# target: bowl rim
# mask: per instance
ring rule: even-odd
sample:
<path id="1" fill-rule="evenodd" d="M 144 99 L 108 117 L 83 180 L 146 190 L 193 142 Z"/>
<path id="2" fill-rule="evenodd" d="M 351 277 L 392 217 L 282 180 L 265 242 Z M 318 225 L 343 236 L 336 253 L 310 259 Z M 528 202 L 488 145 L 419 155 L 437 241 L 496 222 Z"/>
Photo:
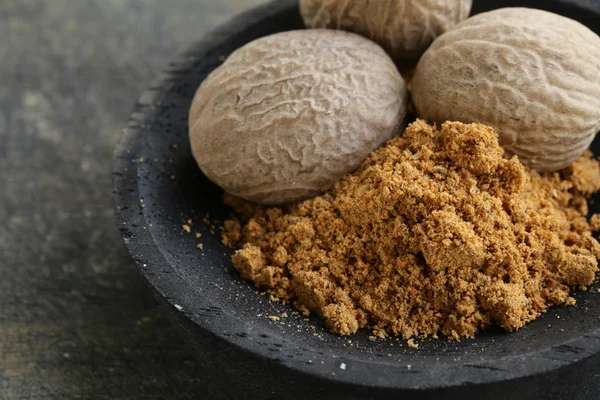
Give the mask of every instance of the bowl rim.
<path id="1" fill-rule="evenodd" d="M 407 366 L 393 362 L 382 362 L 363 360 L 352 360 L 353 368 L 347 373 L 331 375 L 331 367 L 316 368 L 294 358 L 279 359 L 275 354 L 262 347 L 253 346 L 246 340 L 235 335 L 225 336 L 222 329 L 215 329 L 215 325 L 237 327 L 246 326 L 247 322 L 232 314 L 222 313 L 219 321 L 202 319 L 193 309 L 216 306 L 192 288 L 190 284 L 178 274 L 155 243 L 146 222 L 139 196 L 139 177 L 137 164 L 132 162 L 140 150 L 147 127 L 146 123 L 154 114 L 154 107 L 173 86 L 173 77 L 191 67 L 197 56 L 226 41 L 232 32 L 243 31 L 265 18 L 272 17 L 297 5 L 297 0 L 274 0 L 266 4 L 253 8 L 241 14 L 207 34 L 198 42 L 194 43 L 162 72 L 139 98 L 120 137 L 113 156 L 112 170 L 114 199 L 118 224 L 127 249 L 143 276 L 154 290 L 174 311 L 190 321 L 200 329 L 215 336 L 239 350 L 267 360 L 278 365 L 325 381 L 381 389 L 440 389 L 472 384 L 486 384 L 529 377 L 552 371 L 583 360 L 600 352 L 600 327 L 586 335 L 540 350 L 502 358 L 491 363 L 486 361 L 433 366 L 427 377 L 416 379 L 410 374 L 399 374 L 398 369 Z M 581 8 L 586 9 L 578 0 L 559 0 Z M 303 347 L 301 351 L 313 353 L 318 360 L 317 350 Z M 578 350 L 565 353 L 564 348 L 573 348 Z M 338 372 L 340 363 L 344 358 L 337 358 Z"/>

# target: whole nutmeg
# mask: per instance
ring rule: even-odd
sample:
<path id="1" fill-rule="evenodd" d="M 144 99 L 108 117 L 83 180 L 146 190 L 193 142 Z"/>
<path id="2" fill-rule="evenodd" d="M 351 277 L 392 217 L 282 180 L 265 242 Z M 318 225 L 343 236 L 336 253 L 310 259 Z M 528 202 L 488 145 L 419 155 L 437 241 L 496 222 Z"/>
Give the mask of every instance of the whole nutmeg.
<path id="1" fill-rule="evenodd" d="M 587 149 L 600 128 L 600 38 L 582 24 L 562 16 L 539 10 L 520 8 L 506 8 L 472 17 L 437 39 L 419 62 L 412 85 L 413 100 L 419 117 L 438 123 L 449 121 L 476 122 L 492 126 L 499 133 L 500 143 L 509 155 L 518 155 L 522 162 L 540 171 L 555 171 L 568 166 Z"/>
<path id="2" fill-rule="evenodd" d="M 232 194 L 253 201 L 268 204 L 277 204 L 314 196 L 328 189 L 345 174 L 355 169 L 369 153 L 402 129 L 407 111 L 407 92 L 405 83 L 391 59 L 378 45 L 358 35 L 334 30 L 303 30 L 280 33 L 255 40 L 231 54 L 223 64 L 207 77 L 196 93 L 189 113 L 189 132 L 193 154 L 198 164 L 207 177 Z"/>
<path id="3" fill-rule="evenodd" d="M 354 0 L 300 0 L 300 11 L 306 26 L 310 28 L 325 28 L 346 30 L 360 34 L 373 40 L 382 46 L 399 65 L 405 66 L 416 61 L 436 38 L 469 16 L 473 0 Z"/>

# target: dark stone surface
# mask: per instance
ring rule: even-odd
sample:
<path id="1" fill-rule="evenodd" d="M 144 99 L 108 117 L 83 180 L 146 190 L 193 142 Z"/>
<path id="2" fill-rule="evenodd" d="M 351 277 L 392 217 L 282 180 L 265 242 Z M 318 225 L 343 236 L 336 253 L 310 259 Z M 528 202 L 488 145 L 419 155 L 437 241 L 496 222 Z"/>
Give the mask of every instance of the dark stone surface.
<path id="1" fill-rule="evenodd" d="M 172 327 L 159 310 L 125 250 L 113 214 L 110 168 L 112 151 L 136 99 L 167 62 L 210 29 L 243 10 L 263 1 L 253 0 L 0 0 L 0 339 L 0 399 L 180 399 L 225 398 L 207 385 L 197 364 L 191 358 Z"/>
<path id="2" fill-rule="evenodd" d="M 262 0 L 0 0 L 0 193 L 0 399 L 224 399 L 229 398 L 209 383 L 201 366 L 193 361 L 169 322 L 163 316 L 124 248 L 113 214 L 110 171 L 111 153 L 134 103 L 159 70 L 181 50 L 232 15 Z M 584 361 L 585 379 L 598 379 L 598 360 L 590 357 Z M 587 389 L 564 387 L 561 397 L 589 398 Z M 250 363 L 241 366 L 245 377 L 251 379 Z M 537 387 L 523 383 L 524 393 L 531 394 Z M 269 393 L 269 387 L 253 386 L 252 391 Z M 333 386 L 322 389 L 331 392 L 337 388 Z M 597 0 L 577 0 L 589 4 Z"/>

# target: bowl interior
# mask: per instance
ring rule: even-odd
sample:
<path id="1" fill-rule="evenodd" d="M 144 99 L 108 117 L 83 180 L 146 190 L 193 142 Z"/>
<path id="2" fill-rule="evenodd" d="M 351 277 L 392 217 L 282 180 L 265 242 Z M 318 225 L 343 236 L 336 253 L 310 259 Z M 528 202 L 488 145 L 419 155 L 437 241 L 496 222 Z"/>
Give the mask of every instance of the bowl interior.
<path id="1" fill-rule="evenodd" d="M 503 372 L 502 360 L 519 357 L 552 348 L 557 356 L 547 362 L 548 366 L 561 365 L 572 357 L 573 348 L 565 345 L 564 352 L 560 352 L 561 345 L 586 335 L 593 336 L 600 329 L 600 296 L 595 285 L 587 291 L 576 294 L 577 307 L 556 307 L 518 332 L 507 333 L 497 328 L 478 334 L 475 339 L 453 342 L 444 339 L 419 341 L 419 350 L 408 348 L 404 342 L 394 339 L 371 341 L 367 330 L 350 337 L 342 337 L 329 333 L 318 319 L 301 317 L 287 305 L 272 303 L 251 284 L 240 279 L 230 260 L 232 252 L 221 243 L 219 226 L 231 213 L 221 202 L 222 191 L 203 176 L 192 157 L 188 140 L 187 112 L 195 91 L 207 74 L 220 64 L 222 58 L 251 40 L 274 32 L 303 28 L 295 5 L 289 2 L 287 6 L 237 33 L 207 47 L 205 42 L 200 53 L 193 50 L 168 69 L 169 78 L 163 82 L 158 100 L 151 105 L 151 115 L 138 127 L 144 133 L 138 148 L 129 153 L 137 175 L 137 189 L 143 218 L 130 229 L 146 229 L 164 259 L 157 263 L 138 257 L 142 271 L 150 281 L 158 274 L 177 274 L 191 289 L 195 298 L 177 299 L 177 289 L 166 295 L 191 318 L 208 329 L 207 320 L 225 317 L 241 323 L 219 325 L 216 334 L 232 341 L 241 340 L 268 356 L 287 362 L 303 363 L 307 367 L 335 357 L 349 363 L 375 363 L 379 365 L 407 365 L 409 373 L 424 374 L 431 370 L 431 360 L 435 359 L 436 368 L 452 367 L 458 360 L 462 365 L 491 374 Z M 544 1 L 491 1 L 475 0 L 474 13 L 505 6 L 521 5 L 551 10 L 581 21 L 598 32 L 600 25 L 600 14 L 561 2 Z M 600 197 L 596 196 L 590 212 L 600 212 Z M 591 148 L 600 155 L 600 140 L 596 140 Z M 191 226 L 191 234 L 181 229 L 184 224 Z M 268 316 L 278 316 L 281 320 L 275 321 Z M 121 220 L 124 226 L 131 220 Z M 333 362 L 332 369 L 340 364 Z"/>

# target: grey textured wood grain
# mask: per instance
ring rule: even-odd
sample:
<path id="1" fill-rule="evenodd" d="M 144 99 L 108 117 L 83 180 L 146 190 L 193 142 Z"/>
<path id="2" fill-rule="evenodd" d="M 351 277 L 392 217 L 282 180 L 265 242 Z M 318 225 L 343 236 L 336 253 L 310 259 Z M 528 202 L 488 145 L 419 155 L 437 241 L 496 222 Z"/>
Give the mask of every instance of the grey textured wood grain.
<path id="1" fill-rule="evenodd" d="M 202 370 L 191 358 L 168 321 L 161 314 L 123 247 L 113 214 L 110 167 L 113 148 L 136 99 L 165 64 L 186 46 L 231 16 L 263 1 L 255 0 L 0 0 L 0 163 L 0 399 L 181 399 L 224 398 L 202 379 Z"/>

